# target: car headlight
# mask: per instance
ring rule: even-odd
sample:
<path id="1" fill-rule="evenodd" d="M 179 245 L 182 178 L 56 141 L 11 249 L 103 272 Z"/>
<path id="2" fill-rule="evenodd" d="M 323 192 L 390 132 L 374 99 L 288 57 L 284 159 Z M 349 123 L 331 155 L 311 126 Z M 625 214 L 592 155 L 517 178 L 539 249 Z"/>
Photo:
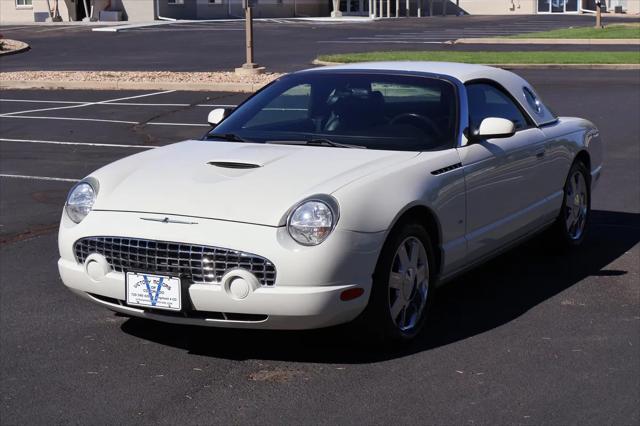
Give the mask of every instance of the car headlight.
<path id="1" fill-rule="evenodd" d="M 88 181 L 82 181 L 74 186 L 69 193 L 65 206 L 66 213 L 71 220 L 76 223 L 80 223 L 90 212 L 95 202 L 97 190 L 97 185 L 93 184 Z"/>
<path id="2" fill-rule="evenodd" d="M 287 221 L 287 228 L 290 235 L 295 241 L 302 245 L 311 246 L 320 244 L 328 237 L 335 227 L 338 213 L 337 208 L 337 203 L 333 200 L 327 200 L 328 202 L 317 199 L 312 199 L 303 202 L 292 210 Z"/>

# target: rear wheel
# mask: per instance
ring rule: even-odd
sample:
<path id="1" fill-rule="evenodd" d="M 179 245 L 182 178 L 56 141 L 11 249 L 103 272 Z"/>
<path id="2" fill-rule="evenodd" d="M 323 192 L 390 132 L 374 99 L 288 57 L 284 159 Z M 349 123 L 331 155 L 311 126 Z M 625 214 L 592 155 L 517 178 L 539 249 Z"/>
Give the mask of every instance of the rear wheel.
<path id="1" fill-rule="evenodd" d="M 561 210 L 554 227 L 554 233 L 558 240 L 566 247 L 574 247 L 579 245 L 583 242 L 588 230 L 591 208 L 589 171 L 582 161 L 578 161 L 573 164 L 571 168 L 565 184 L 563 201 Z"/>
<path id="2" fill-rule="evenodd" d="M 377 342 L 400 341 L 410 340 L 418 334 L 424 325 L 432 298 L 432 284 L 434 276 L 433 250 L 429 236 L 423 227 L 415 223 L 408 223 L 401 226 L 390 235 L 382 250 L 373 278 L 373 287 L 368 306 L 360 319 L 360 326 L 365 329 L 367 336 Z"/>

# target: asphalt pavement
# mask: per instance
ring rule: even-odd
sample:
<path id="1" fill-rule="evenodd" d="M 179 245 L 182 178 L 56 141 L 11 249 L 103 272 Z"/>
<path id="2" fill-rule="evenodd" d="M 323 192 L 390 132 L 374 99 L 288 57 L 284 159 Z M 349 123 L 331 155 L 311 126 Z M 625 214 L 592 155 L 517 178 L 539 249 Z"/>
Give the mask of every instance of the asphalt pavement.
<path id="1" fill-rule="evenodd" d="M 561 255 L 539 237 L 469 273 L 439 291 L 429 327 L 413 344 L 393 350 L 374 350 L 355 345 L 345 329 L 302 332 L 264 332 L 175 326 L 119 316 L 72 295 L 62 284 L 57 273 L 57 225 L 66 193 L 74 182 L 102 165 L 139 151 L 201 135 L 207 130 L 206 115 L 214 106 L 239 104 L 246 95 L 229 93 L 90 91 L 0 91 L 0 422 L 4 424 L 406 424 L 639 424 L 640 418 L 640 119 L 640 76 L 637 71 L 529 70 L 521 72 L 559 115 L 584 116 L 597 124 L 607 145 L 605 171 L 593 200 L 592 231 L 582 249 Z"/>
<path id="2" fill-rule="evenodd" d="M 572 26 L 594 26 L 594 17 L 587 15 L 521 15 L 517 16 L 455 16 L 424 18 L 408 18 L 356 23 L 351 22 L 301 21 L 281 19 L 255 22 L 254 34 L 255 60 L 270 71 L 285 72 L 307 68 L 317 56 L 323 54 L 388 50 L 504 50 L 508 51 L 573 50 L 611 50 L 640 51 L 639 46 L 537 45 L 452 45 L 447 42 L 463 37 L 488 37 L 541 31 Z M 158 26 L 138 28 L 116 33 L 92 32 L 90 27 L 80 25 L 64 26 L 0 26 L 0 31 L 5 37 L 25 41 L 31 45 L 31 51 L 0 58 L 0 68 L 4 71 L 35 70 L 70 70 L 103 71 L 116 70 L 139 71 L 213 71 L 232 70 L 245 62 L 244 22 L 239 20 L 234 22 L 200 22 L 163 24 Z M 604 23 L 636 22 L 640 19 L 606 17 Z"/>

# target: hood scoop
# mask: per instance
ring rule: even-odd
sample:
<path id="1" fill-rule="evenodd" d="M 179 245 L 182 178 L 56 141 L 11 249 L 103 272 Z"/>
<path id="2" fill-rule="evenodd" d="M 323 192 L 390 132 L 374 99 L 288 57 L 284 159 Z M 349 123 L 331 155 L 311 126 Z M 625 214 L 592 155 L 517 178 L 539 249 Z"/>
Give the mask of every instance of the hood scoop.
<path id="1" fill-rule="evenodd" d="M 230 161 L 211 161 L 206 164 L 221 168 L 230 169 L 252 169 L 262 167 L 262 165 L 260 164 L 244 162 Z"/>

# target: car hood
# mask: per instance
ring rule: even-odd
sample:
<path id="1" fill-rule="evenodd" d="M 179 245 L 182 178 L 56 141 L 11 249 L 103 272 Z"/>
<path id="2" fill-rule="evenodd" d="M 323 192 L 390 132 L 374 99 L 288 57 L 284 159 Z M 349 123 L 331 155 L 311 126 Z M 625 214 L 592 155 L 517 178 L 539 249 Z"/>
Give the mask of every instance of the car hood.
<path id="1" fill-rule="evenodd" d="M 118 161 L 98 170 L 91 175 L 99 181 L 99 190 L 94 210 L 125 211 L 201 217 L 274 226 L 282 225 L 287 212 L 293 205 L 309 196 L 317 194 L 330 194 L 345 185 L 369 174 L 405 161 L 419 154 L 412 152 L 384 151 L 376 150 L 203 141 L 187 141 L 147 151 Z"/>

